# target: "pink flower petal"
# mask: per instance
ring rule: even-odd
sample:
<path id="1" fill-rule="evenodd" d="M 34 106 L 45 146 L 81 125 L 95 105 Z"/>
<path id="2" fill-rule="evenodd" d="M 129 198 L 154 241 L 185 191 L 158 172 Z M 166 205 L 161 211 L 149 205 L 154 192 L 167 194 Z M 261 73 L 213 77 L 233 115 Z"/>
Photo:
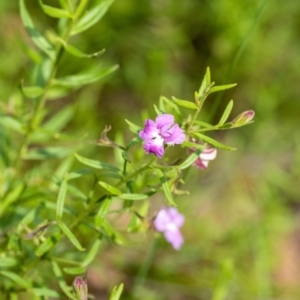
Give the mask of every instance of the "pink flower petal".
<path id="1" fill-rule="evenodd" d="M 200 156 L 199 156 L 201 160 L 214 160 L 216 158 L 217 154 L 217 149 L 213 148 L 208 148 L 204 149 L 201 153 Z"/>
<path id="2" fill-rule="evenodd" d="M 173 125 L 174 123 L 174 116 L 169 114 L 162 114 L 157 116 L 155 122 L 157 126 L 158 129 L 162 128 L 163 126 L 168 125 L 169 127 Z"/>

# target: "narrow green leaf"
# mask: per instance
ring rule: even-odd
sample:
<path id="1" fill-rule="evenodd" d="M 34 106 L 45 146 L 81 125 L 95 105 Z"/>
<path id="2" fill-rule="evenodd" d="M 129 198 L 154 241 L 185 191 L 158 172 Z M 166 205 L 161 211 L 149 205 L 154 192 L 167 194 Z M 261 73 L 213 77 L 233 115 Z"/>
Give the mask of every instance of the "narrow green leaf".
<path id="1" fill-rule="evenodd" d="M 159 109 L 156 105 L 154 105 L 154 109 L 157 115 L 163 114 L 164 112 Z"/>
<path id="2" fill-rule="evenodd" d="M 76 21 L 78 18 L 85 9 L 86 6 L 89 1 L 90 0 L 80 0 L 80 1 L 77 7 L 74 18 Z"/>
<path id="3" fill-rule="evenodd" d="M 4 199 L 0 202 L 0 215 L 2 215 L 4 210 L 8 207 L 12 205 L 14 202 L 18 201 L 25 188 L 25 184 L 24 183 L 20 183 L 20 184 L 14 187 L 12 191 L 8 193 Z"/>
<path id="4" fill-rule="evenodd" d="M 114 187 L 111 185 L 102 181 L 97 182 L 100 184 L 98 185 L 100 185 L 110 193 L 114 195 L 120 195 L 121 193 L 121 191 L 115 187 Z"/>
<path id="5" fill-rule="evenodd" d="M 125 122 L 129 125 L 131 131 L 135 133 L 137 133 L 141 130 L 143 129 L 139 126 L 131 122 L 126 119 L 125 118 Z"/>
<path id="6" fill-rule="evenodd" d="M 74 275 L 78 275 L 85 274 L 86 270 L 86 268 L 84 267 L 67 267 L 63 268 L 63 271 L 68 274 Z"/>
<path id="7" fill-rule="evenodd" d="M 38 86 L 34 86 L 24 87 L 23 82 L 23 80 L 22 80 L 19 86 L 20 89 L 24 95 L 28 98 L 35 98 L 40 96 L 44 93 L 44 89 L 43 88 Z"/>
<path id="8" fill-rule="evenodd" d="M 123 283 L 118 286 L 115 286 L 112 291 L 110 296 L 109 300 L 119 300 L 123 290 Z"/>
<path id="9" fill-rule="evenodd" d="M 226 109 L 225 109 L 221 118 L 217 126 L 222 125 L 226 122 L 232 110 L 233 106 L 233 100 L 230 100 L 230 101 L 226 107 Z"/>
<path id="10" fill-rule="evenodd" d="M 44 123 L 43 128 L 45 128 L 52 131 L 61 131 L 68 123 L 73 117 L 75 112 L 74 107 L 70 106 L 66 106 L 65 108 L 61 109 L 50 118 Z"/>
<path id="11" fill-rule="evenodd" d="M 98 251 L 100 247 L 102 241 L 99 239 L 97 239 L 93 244 L 91 248 L 87 254 L 86 255 L 83 262 L 82 263 L 83 266 L 87 267 L 94 259 L 98 253 Z"/>
<path id="12" fill-rule="evenodd" d="M 102 224 L 108 212 L 109 208 L 111 204 L 111 199 L 105 199 L 101 204 L 101 206 L 97 213 L 95 217 L 95 224 L 97 228 L 101 227 Z"/>
<path id="13" fill-rule="evenodd" d="M 221 263 L 220 272 L 216 281 L 215 286 L 213 290 L 212 300 L 221 300 L 226 299 L 229 292 L 231 283 L 233 278 L 234 268 L 233 263 L 231 259 L 226 259 Z"/>
<path id="14" fill-rule="evenodd" d="M 84 53 L 75 47 L 71 45 L 66 43 L 66 41 L 62 40 L 63 39 L 57 37 L 56 40 L 63 45 L 64 48 L 67 52 L 76 57 L 83 58 L 89 58 L 98 56 L 102 55 L 105 51 L 105 49 L 103 49 L 97 52 L 90 54 L 88 54 Z"/>
<path id="15" fill-rule="evenodd" d="M 171 190 L 168 183 L 168 179 L 160 169 L 155 169 L 155 170 L 159 177 L 160 181 L 162 185 L 162 188 L 164 192 L 165 196 L 168 201 L 170 205 L 174 206 L 178 206 L 177 205 L 174 200 L 172 194 Z"/>
<path id="16" fill-rule="evenodd" d="M 0 124 L 6 127 L 14 130 L 20 133 L 24 132 L 23 131 L 23 127 L 20 121 L 15 118 L 12 117 L 4 114 L 0 114 Z"/>
<path id="17" fill-rule="evenodd" d="M 0 257 L 0 268 L 9 268 L 14 266 L 18 264 L 18 262 L 15 258 L 11 257 Z"/>
<path id="18" fill-rule="evenodd" d="M 48 5 L 44 5 L 42 1 L 43 0 L 39 0 L 39 3 L 41 7 L 45 14 L 46 14 L 51 17 L 56 18 L 72 18 L 72 14 L 68 11 L 67 10 L 54 7 Z"/>
<path id="19" fill-rule="evenodd" d="M 57 232 L 50 237 L 45 240 L 41 245 L 39 245 L 35 252 L 35 254 L 36 256 L 40 257 L 51 250 L 53 247 L 62 236 L 60 232 Z"/>
<path id="20" fill-rule="evenodd" d="M 71 289 L 65 281 L 64 278 L 63 274 L 59 266 L 56 262 L 52 260 L 52 262 L 51 260 L 53 270 L 56 278 L 57 278 L 58 283 L 63 292 L 65 293 L 67 297 L 73 300 L 78 300 L 77 297 L 76 298 L 72 292 L 71 294 Z"/>
<path id="21" fill-rule="evenodd" d="M 75 153 L 76 154 L 74 154 L 78 161 L 92 168 L 97 169 L 101 169 L 108 170 L 112 172 L 120 173 L 121 171 L 116 167 L 110 164 L 99 161 L 92 160 L 81 156 Z"/>
<path id="22" fill-rule="evenodd" d="M 197 98 L 199 99 L 203 97 L 205 89 L 206 89 L 207 85 L 206 82 L 207 84 L 206 78 L 207 76 L 206 75 L 209 69 L 208 67 L 202 81 L 197 94 Z"/>
<path id="23" fill-rule="evenodd" d="M 215 126 L 211 124 L 201 121 L 197 120 L 195 120 L 194 123 L 200 125 L 201 127 L 208 128 L 214 128 Z"/>
<path id="24" fill-rule="evenodd" d="M 56 217 L 57 220 L 61 220 L 62 218 L 64 208 L 64 204 L 67 188 L 67 177 L 65 177 L 62 182 L 60 188 L 57 200 Z"/>
<path id="25" fill-rule="evenodd" d="M 95 82 L 117 70 L 119 66 L 118 65 L 114 65 L 114 66 L 96 71 L 90 71 L 86 73 L 75 75 L 68 76 L 63 78 L 54 79 L 53 81 L 53 85 L 56 86 L 76 87 L 88 84 Z"/>
<path id="26" fill-rule="evenodd" d="M 196 110 L 197 108 L 196 104 L 190 101 L 182 100 L 176 98 L 172 96 L 173 101 L 179 106 L 187 108 Z"/>
<path id="27" fill-rule="evenodd" d="M 181 144 L 183 147 L 190 148 L 198 149 L 202 150 L 206 147 L 205 146 L 197 143 L 185 141 L 186 142 L 184 142 Z"/>
<path id="28" fill-rule="evenodd" d="M 25 1 L 24 0 L 20 0 L 20 2 L 19 2 L 21 18 L 27 32 L 35 44 L 52 59 L 54 60 L 55 58 L 55 52 L 54 48 L 44 37 L 35 27 L 27 10 L 25 5 Z"/>
<path id="29" fill-rule="evenodd" d="M 23 159 L 28 160 L 45 160 L 65 157 L 73 153 L 74 149 L 62 147 L 44 147 L 46 148 L 41 147 L 43 148 L 38 148 L 34 149 L 34 148 L 26 152 L 24 156 L 22 156 Z"/>
<path id="30" fill-rule="evenodd" d="M 43 287 L 41 288 L 33 288 L 32 290 L 34 294 L 41 297 L 52 298 L 59 298 L 60 296 L 58 292 L 54 290 Z"/>
<path id="31" fill-rule="evenodd" d="M 79 251 L 85 251 L 85 248 L 83 248 L 77 239 L 66 225 L 61 221 L 57 221 L 57 223 L 60 228 L 70 241 Z"/>
<path id="32" fill-rule="evenodd" d="M 234 83 L 236 84 L 232 84 L 217 86 L 213 86 L 211 89 L 210 87 L 209 94 L 223 90 L 226 90 L 236 86 L 238 84 Z"/>
<path id="33" fill-rule="evenodd" d="M 237 149 L 223 144 L 207 136 L 200 133 L 194 133 L 192 134 L 198 138 L 199 138 L 213 146 L 217 148 L 224 149 L 224 150 L 228 150 L 232 151 Z"/>
<path id="34" fill-rule="evenodd" d="M 211 76 L 210 69 L 211 68 L 207 67 L 205 76 L 206 82 L 206 86 L 209 86 L 211 83 Z"/>
<path id="35" fill-rule="evenodd" d="M 4 270 L 1 270 L 0 272 L 0 276 L 1 275 L 8 278 L 13 281 L 13 282 L 17 284 L 17 286 L 27 289 L 29 289 L 31 288 L 31 284 L 23 278 L 15 273 L 13 272 L 8 271 Z"/>
<path id="36" fill-rule="evenodd" d="M 88 11 L 87 12 L 75 25 L 72 30 L 71 34 L 74 35 L 86 30 L 98 22 L 105 14 L 110 6 L 114 1 L 115 0 L 100 0 L 102 1 L 98 1 L 96 6 Z"/>
<path id="37" fill-rule="evenodd" d="M 198 158 L 202 151 L 200 150 L 202 149 L 198 149 L 190 155 L 189 156 L 186 160 L 179 165 L 179 169 L 181 169 L 182 170 L 187 168 L 195 162 Z"/>
<path id="38" fill-rule="evenodd" d="M 70 180 L 79 178 L 86 175 L 90 175 L 94 173 L 91 170 L 87 169 L 81 169 L 83 170 L 78 170 L 74 172 L 72 172 L 67 175 L 67 179 L 68 181 Z"/>
<path id="39" fill-rule="evenodd" d="M 160 99 L 165 102 L 172 108 L 180 115 L 180 111 L 177 105 L 169 99 L 163 96 L 161 96 Z"/>
<path id="40" fill-rule="evenodd" d="M 148 198 L 149 196 L 146 194 L 123 194 L 123 193 L 117 196 L 120 198 L 126 200 L 144 200 Z"/>

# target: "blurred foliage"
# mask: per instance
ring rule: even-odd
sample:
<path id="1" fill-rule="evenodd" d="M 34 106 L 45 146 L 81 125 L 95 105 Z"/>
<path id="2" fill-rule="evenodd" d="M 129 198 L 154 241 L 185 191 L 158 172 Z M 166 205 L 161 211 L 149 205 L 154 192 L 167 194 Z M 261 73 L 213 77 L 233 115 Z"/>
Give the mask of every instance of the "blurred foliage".
<path id="1" fill-rule="evenodd" d="M 291 300 L 300 298 L 299 284 L 300 274 L 298 269 L 300 248 L 299 216 L 300 136 L 297 131 L 300 105 L 298 83 L 300 77 L 299 34 L 300 4 L 296 1 L 271 1 L 251 0 L 188 1 L 166 0 L 116 0 L 103 20 L 80 36 L 74 36 L 70 41 L 81 50 L 90 53 L 106 48 L 105 61 L 120 64 L 119 70 L 103 81 L 78 90 L 67 96 L 47 104 L 47 108 L 54 114 L 72 102 L 68 125 L 64 132 L 89 139 L 97 139 L 106 124 L 112 125 L 112 135 L 118 135 L 128 114 L 134 122 L 141 112 L 154 116 L 153 104 L 161 96 L 182 95 L 182 99 L 188 99 L 201 79 L 206 66 L 210 66 L 216 81 L 221 84 L 237 82 L 238 86 L 219 97 L 212 97 L 206 105 L 202 120 L 219 119 L 214 103 L 219 102 L 224 109 L 227 104 L 223 99 L 235 99 L 234 115 L 244 109 L 252 109 L 256 111 L 255 123 L 226 135 L 218 133 L 218 138 L 239 149 L 235 153 L 219 151 L 217 160 L 205 171 L 194 170 L 188 175 L 191 195 L 182 197 L 179 204 L 187 218 L 183 231 L 187 241 L 181 252 L 173 252 L 167 244 L 151 245 L 150 235 L 137 237 L 134 247 L 121 247 L 105 246 L 87 276 L 90 290 L 99 299 L 107 299 L 107 292 L 114 285 L 124 281 L 125 294 L 122 299 L 143 299 L 148 300 L 171 299 L 272 299 Z M 20 22 L 17 1 L 0 1 L 0 62 L 0 104 L 13 111 L 18 109 L 18 95 L 14 92 L 23 77 L 27 79 L 32 62 L 28 58 L 28 38 Z M 98 59 L 78 59 L 76 65 L 66 54 L 61 61 L 59 77 L 92 66 Z M 28 1 L 27 5 L 34 17 L 35 23 L 51 32 L 53 20 L 44 16 L 34 0 Z M 111 150 L 90 146 L 85 150 L 89 155 L 110 160 Z M 0 151 L 5 151 L 7 139 L 0 137 Z M 33 51 L 30 59 L 38 59 Z M 146 278 L 135 277 L 140 273 Z M 140 266 L 140 261 L 144 259 L 144 265 Z M 57 3 L 49 0 L 48 5 Z M 48 172 L 44 167 L 41 172 Z"/>

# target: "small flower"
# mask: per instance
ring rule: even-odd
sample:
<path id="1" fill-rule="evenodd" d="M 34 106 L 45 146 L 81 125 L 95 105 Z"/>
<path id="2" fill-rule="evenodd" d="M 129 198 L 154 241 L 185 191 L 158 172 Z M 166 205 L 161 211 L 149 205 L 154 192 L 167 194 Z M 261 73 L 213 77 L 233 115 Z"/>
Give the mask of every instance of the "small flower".
<path id="1" fill-rule="evenodd" d="M 144 129 L 139 132 L 139 136 L 145 141 L 144 145 L 144 149 L 146 152 L 146 154 L 152 153 L 160 158 L 164 155 L 164 143 L 170 145 L 179 144 L 183 143 L 186 137 L 184 131 L 180 128 L 178 124 L 174 123 L 174 116 L 167 114 L 162 114 L 157 116 L 155 121 L 148 119 L 145 121 L 145 125 Z"/>
<path id="2" fill-rule="evenodd" d="M 206 169 L 208 167 L 209 161 L 210 161 L 215 159 L 217 155 L 217 149 L 210 147 L 206 147 L 201 153 L 198 158 L 194 163 L 193 165 L 198 168 L 202 169 Z"/>
<path id="3" fill-rule="evenodd" d="M 79 300 L 87 300 L 88 298 L 88 290 L 87 285 L 81 277 L 76 277 L 74 281 L 73 285 L 75 292 L 76 296 L 78 299 Z"/>
<path id="4" fill-rule="evenodd" d="M 156 230 L 163 233 L 167 241 L 172 245 L 174 249 L 179 250 L 182 244 L 183 244 L 184 240 L 179 228 L 183 225 L 185 219 L 183 215 L 178 212 L 176 208 L 172 207 L 168 208 L 164 208 L 159 211 L 156 217 L 153 222 L 153 225 L 155 229 Z"/>

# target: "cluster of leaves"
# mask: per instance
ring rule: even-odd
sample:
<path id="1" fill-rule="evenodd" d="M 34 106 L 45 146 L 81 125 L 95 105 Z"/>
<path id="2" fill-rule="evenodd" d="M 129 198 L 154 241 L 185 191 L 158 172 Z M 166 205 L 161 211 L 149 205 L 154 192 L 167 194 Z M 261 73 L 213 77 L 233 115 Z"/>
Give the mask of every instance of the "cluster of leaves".
<path id="1" fill-rule="evenodd" d="M 111 4 L 111 0 L 96 1 L 94 8 L 88 9 L 86 0 L 82 0 L 75 6 L 72 1 L 60 0 L 61 8 L 51 7 L 40 0 L 39 5 L 47 16 L 59 19 L 57 33 L 51 31 L 44 37 L 35 26 L 26 8 L 24 0 L 20 0 L 20 10 L 23 23 L 33 42 L 40 50 L 31 86 L 20 83 L 21 95 L 17 96 L 21 99 L 18 109 L 12 112 L 5 111 L 0 115 L 1 133 L 5 141 L 5 147 L 1 150 L 2 184 L 0 208 L 0 273 L 1 279 L 0 290 L 12 299 L 16 299 L 18 293 L 26 292 L 37 299 L 48 297 L 59 298 L 61 294 L 54 289 L 56 281 L 62 292 L 71 299 L 76 299 L 67 283 L 67 276 L 83 275 L 96 256 L 103 241 L 120 244 L 129 242 L 123 234 L 114 228 L 109 216 L 115 213 L 130 213 L 130 221 L 124 232 L 147 230 L 148 223 L 147 218 L 150 202 L 146 201 L 153 195 L 162 192 L 170 205 L 176 206 L 174 194 L 187 193 L 176 188 L 182 182 L 183 171 L 192 165 L 207 144 L 227 150 L 235 150 L 203 134 L 204 131 L 229 129 L 249 124 L 251 120 L 243 113 L 234 120 L 226 123 L 233 105 L 231 100 L 217 125 L 212 125 L 196 120 L 206 99 L 211 93 L 230 88 L 236 85 L 214 86 L 208 68 L 194 102 L 173 98 L 160 97 L 159 106 L 154 106 L 157 114 L 172 113 L 179 119 L 188 137 L 182 146 L 196 151 L 177 158 L 175 162 L 170 162 L 167 155 L 163 161 L 157 161 L 155 156 L 146 157 L 141 146 L 141 140 L 138 136 L 141 127 L 127 120 L 128 125 L 135 135 L 127 144 L 121 135 L 113 142 L 107 136 L 108 128 L 104 129 L 100 139 L 91 143 L 100 146 L 112 147 L 115 151 L 115 164 L 88 158 L 77 153 L 87 144 L 64 133 L 63 129 L 71 116 L 70 112 L 67 108 L 52 116 L 48 111 L 46 105 L 48 100 L 59 99 L 64 95 L 85 85 L 96 81 L 116 70 L 117 66 L 103 68 L 99 66 L 85 72 L 56 79 L 62 54 L 67 53 L 79 58 L 89 58 L 101 55 L 104 50 L 91 54 L 85 54 L 69 43 L 69 38 L 86 30 L 97 22 L 105 13 Z M 48 170 L 47 162 L 52 158 L 57 158 L 59 162 L 55 169 Z M 111 299 L 117 300 L 120 296 L 122 288 L 115 288 Z M 84 181 L 88 187 L 80 188 L 79 181 Z M 32 98 L 32 102 L 29 106 L 23 99 Z M 75 166 L 74 157 L 81 166 L 78 170 Z M 52 272 L 42 272 L 50 267 Z M 186 110 L 194 112 L 186 114 Z M 52 171 L 54 176 L 49 178 Z M 49 279 L 54 277 L 55 281 Z"/>

